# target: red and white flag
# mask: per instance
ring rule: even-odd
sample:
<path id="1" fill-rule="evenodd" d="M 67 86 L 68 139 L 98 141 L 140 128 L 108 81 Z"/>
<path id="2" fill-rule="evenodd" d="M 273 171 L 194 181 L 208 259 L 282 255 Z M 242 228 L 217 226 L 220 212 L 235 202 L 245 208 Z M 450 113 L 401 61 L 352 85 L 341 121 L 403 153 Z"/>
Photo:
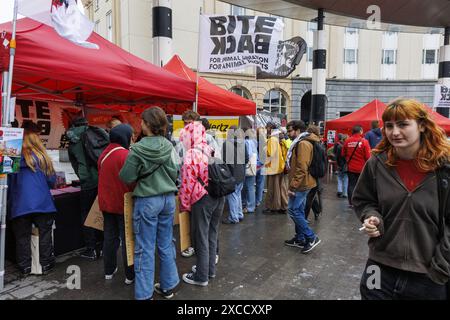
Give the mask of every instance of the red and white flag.
<path id="1" fill-rule="evenodd" d="M 86 41 L 94 30 L 94 23 L 89 20 L 78 8 L 76 0 L 18 0 L 18 12 L 23 15 L 30 18 L 53 27 L 59 35 L 78 45 L 88 48 L 99 49 L 98 45 Z"/>

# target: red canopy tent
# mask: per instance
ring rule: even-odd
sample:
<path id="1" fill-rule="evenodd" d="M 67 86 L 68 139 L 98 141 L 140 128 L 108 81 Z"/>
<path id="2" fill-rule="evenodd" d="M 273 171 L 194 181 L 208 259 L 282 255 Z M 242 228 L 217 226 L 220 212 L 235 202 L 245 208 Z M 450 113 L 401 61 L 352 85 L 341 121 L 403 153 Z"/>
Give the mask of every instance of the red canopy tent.
<path id="1" fill-rule="evenodd" d="M 256 103 L 231 92 L 221 88 L 209 82 L 200 76 L 198 82 L 198 112 L 202 115 L 221 116 L 256 115 Z M 176 55 L 162 68 L 186 79 L 192 81 L 196 81 L 196 73 L 191 70 L 181 59 L 178 55 Z"/>
<path id="2" fill-rule="evenodd" d="M 65 102 L 76 102 L 81 105 L 92 106 L 101 104 L 112 105 L 158 105 L 166 108 L 167 113 L 173 113 L 175 107 L 178 114 L 190 107 L 195 100 L 195 82 L 181 78 L 129 53 L 98 35 L 93 33 L 87 41 L 99 44 L 100 50 L 83 48 L 61 37 L 50 27 L 30 19 L 26 18 L 17 21 L 17 47 L 14 66 L 12 95 L 21 98 L 36 99 Z M 9 51 L 2 46 L 0 50 L 0 71 L 7 71 Z M 5 30 L 7 39 L 11 38 L 12 23 L 0 24 L 0 36 Z"/>
<path id="3" fill-rule="evenodd" d="M 447 136 L 450 136 L 450 119 L 442 115 L 437 112 L 432 110 L 433 109 L 426 105 L 425 106 L 431 114 L 431 118 L 446 132 Z"/>
<path id="4" fill-rule="evenodd" d="M 382 122 L 381 118 L 386 106 L 384 103 L 376 99 L 357 110 L 347 115 L 337 119 L 326 122 L 326 130 L 335 130 L 340 133 L 351 134 L 353 126 L 357 125 L 361 125 L 364 131 L 369 131 L 371 128 L 371 122 L 374 120 L 378 120 Z"/>
<path id="5" fill-rule="evenodd" d="M 364 132 L 371 130 L 371 122 L 374 120 L 380 120 L 380 127 L 383 127 L 382 115 L 387 105 L 376 99 L 350 114 L 349 114 L 338 119 L 326 122 L 326 135 L 328 130 L 334 130 L 338 133 L 342 133 L 350 135 L 354 125 L 362 125 Z M 450 135 L 450 119 L 445 117 L 434 111 L 429 106 L 425 105 L 431 115 L 432 119 L 445 131 L 447 135 Z"/>

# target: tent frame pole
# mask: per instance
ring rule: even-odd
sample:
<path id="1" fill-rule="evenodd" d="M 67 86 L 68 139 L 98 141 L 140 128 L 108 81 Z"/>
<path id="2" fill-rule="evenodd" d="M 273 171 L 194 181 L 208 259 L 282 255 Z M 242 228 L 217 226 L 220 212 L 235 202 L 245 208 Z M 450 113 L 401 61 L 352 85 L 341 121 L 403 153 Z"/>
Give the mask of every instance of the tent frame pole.
<path id="1" fill-rule="evenodd" d="M 2 99 L 3 97 L 2 106 L 3 107 L 2 114 L 2 121 L 1 126 L 10 127 L 11 125 L 8 121 L 8 117 L 11 100 L 12 83 L 14 59 L 16 46 L 16 29 L 18 10 L 18 1 L 14 0 L 14 4 L 12 36 L 10 43 L 10 57 L 9 72 L 4 72 L 2 80 Z M 7 184 L 7 174 L 0 174 L 0 212 L 1 216 L 0 233 L 0 292 L 4 291 L 5 261 L 5 247 L 6 225 L 7 192 L 8 185 Z M 6 90 L 6 97 L 5 93 Z"/>
<path id="2" fill-rule="evenodd" d="M 195 102 L 193 107 L 193 111 L 196 112 L 198 112 L 198 105 L 199 85 L 199 60 L 200 52 L 199 54 L 200 44 L 200 29 L 202 12 L 202 8 L 200 5 L 199 14 L 199 27 L 198 36 L 197 55 L 197 59 L 196 78 L 196 91 Z"/>

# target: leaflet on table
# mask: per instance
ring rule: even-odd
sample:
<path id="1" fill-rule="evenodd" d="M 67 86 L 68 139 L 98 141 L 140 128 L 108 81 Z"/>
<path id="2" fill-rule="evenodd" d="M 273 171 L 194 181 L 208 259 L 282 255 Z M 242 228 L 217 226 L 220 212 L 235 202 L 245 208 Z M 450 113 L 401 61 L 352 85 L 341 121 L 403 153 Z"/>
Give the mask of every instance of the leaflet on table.
<path id="1" fill-rule="evenodd" d="M 70 193 L 73 193 L 80 192 L 81 189 L 78 187 L 70 187 L 72 186 L 64 188 L 58 189 L 54 189 L 50 190 L 52 195 L 53 196 Z"/>

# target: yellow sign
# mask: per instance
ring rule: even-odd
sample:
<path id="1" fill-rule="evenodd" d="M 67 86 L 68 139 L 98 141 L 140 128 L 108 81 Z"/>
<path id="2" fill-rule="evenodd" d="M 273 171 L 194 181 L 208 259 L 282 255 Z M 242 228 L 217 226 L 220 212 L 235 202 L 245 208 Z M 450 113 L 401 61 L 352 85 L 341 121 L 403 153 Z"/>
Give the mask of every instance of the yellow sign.
<path id="1" fill-rule="evenodd" d="M 226 133 L 229 128 L 234 125 L 234 126 L 238 127 L 239 123 L 239 117 L 227 116 L 219 117 L 221 116 L 206 116 L 211 126 L 211 130 L 216 130 L 217 134 L 216 133 L 216 138 L 222 139 L 226 139 Z M 184 126 L 184 122 L 182 121 L 181 116 L 173 116 L 173 137 L 178 139 L 181 130 Z"/>

